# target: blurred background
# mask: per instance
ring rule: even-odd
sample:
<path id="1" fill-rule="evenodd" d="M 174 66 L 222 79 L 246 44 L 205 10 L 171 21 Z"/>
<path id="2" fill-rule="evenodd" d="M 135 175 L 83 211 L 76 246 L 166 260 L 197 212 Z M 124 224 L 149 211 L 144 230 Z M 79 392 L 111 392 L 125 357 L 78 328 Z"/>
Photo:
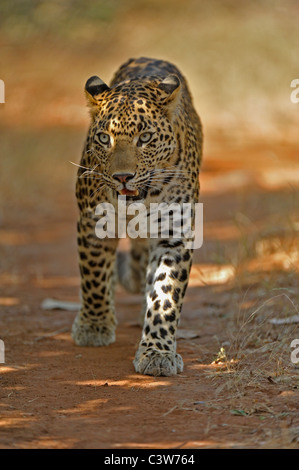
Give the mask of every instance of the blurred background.
<path id="1" fill-rule="evenodd" d="M 67 0 L 57 1 L 29 0 L 2 0 L 0 8 L 1 48 L 1 77 L 7 86 L 5 114 L 1 111 L 1 117 L 7 125 L 25 124 L 35 126 L 83 126 L 86 122 L 82 89 L 87 78 L 96 72 L 104 81 L 109 81 L 117 67 L 130 57 L 146 56 L 164 58 L 177 64 L 188 79 L 198 109 L 208 130 L 216 130 L 237 138 L 245 132 L 258 139 L 271 133 L 273 138 L 295 138 L 298 121 L 298 109 L 290 101 L 290 81 L 298 76 L 298 29 L 299 7 L 297 0 L 254 0 L 250 1 L 226 0 L 166 0 L 162 2 L 158 0 Z"/>
<path id="2" fill-rule="evenodd" d="M 298 183 L 299 176 L 298 135 L 299 105 L 291 102 L 291 81 L 299 77 L 299 46 L 298 35 L 299 5 L 296 0 L 223 0 L 164 0 L 85 0 L 46 1 L 42 0 L 2 0 L 0 4 L 0 78 L 5 82 L 5 104 L 0 104 L 0 194 L 1 198 L 0 221 L 4 269 L 20 271 L 10 247 L 25 246 L 37 236 L 37 230 L 44 231 L 40 236 L 45 243 L 52 227 L 54 240 L 59 229 L 72 244 L 70 270 L 76 266 L 74 225 L 77 213 L 74 191 L 77 168 L 68 162 L 79 162 L 89 120 L 83 89 L 87 79 L 95 73 L 108 83 L 117 68 L 130 57 L 146 56 L 165 59 L 177 65 L 187 79 L 204 128 L 204 156 L 201 180 L 202 200 L 205 204 L 205 245 L 198 255 L 198 260 L 238 266 L 243 258 L 254 253 L 248 237 L 261 231 L 285 233 L 286 228 L 296 234 L 298 227 Z M 27 266 L 32 275 L 46 268 Z"/>
<path id="3" fill-rule="evenodd" d="M 10 157 L 21 151 L 24 157 L 31 159 L 37 156 L 34 165 L 44 165 L 49 158 L 53 161 L 69 131 L 76 129 L 76 144 L 71 148 L 72 160 L 80 155 L 78 149 L 88 125 L 88 117 L 83 92 L 85 80 L 95 73 L 108 83 L 117 68 L 130 57 L 146 56 L 166 59 L 176 64 L 187 78 L 199 113 L 204 125 L 206 155 L 225 140 L 232 144 L 246 145 L 267 140 L 271 142 L 297 142 L 299 105 L 292 104 L 290 82 L 299 75 L 298 66 L 299 48 L 298 33 L 299 3 L 295 0 L 255 0 L 251 1 L 225 0 L 166 0 L 162 2 L 158 0 L 69 0 L 55 1 L 31 0 L 2 0 L 0 6 L 0 78 L 5 81 L 6 91 L 5 96 L 6 104 L 0 106 L 1 132 L 1 152 L 9 156 L 9 165 L 13 167 L 16 160 Z M 6 180 L 7 163 L 0 176 Z M 52 128 L 57 128 L 60 135 L 53 137 Z M 5 180 L 0 187 L 8 191 Z M 38 131 L 32 141 L 29 134 Z M 59 159 L 61 170 L 64 163 Z M 16 132 L 19 136 L 9 137 Z"/>
<path id="4" fill-rule="evenodd" d="M 235 228 L 223 232 L 227 239 L 236 237 L 234 230 L 244 229 L 247 234 L 256 227 L 251 220 L 257 217 L 265 222 L 265 213 L 270 217 L 269 227 L 297 227 L 296 203 L 299 168 L 298 147 L 299 105 L 291 102 L 291 81 L 299 77 L 299 44 L 298 37 L 299 3 L 295 0 L 254 0 L 250 1 L 230 0 L 164 0 L 85 0 L 44 1 L 40 0 L 2 0 L 0 4 L 0 78 L 5 82 L 5 104 L 0 104 L 0 192 L 2 201 L 0 215 L 3 239 L 14 244 L 23 243 L 34 224 L 41 226 L 42 221 L 51 217 L 56 225 L 74 221 L 77 214 L 74 192 L 76 168 L 68 162 L 79 162 L 89 120 L 83 91 L 86 80 L 95 73 L 108 83 L 117 68 L 130 57 L 147 56 L 169 60 L 179 67 L 188 80 L 197 110 L 202 119 L 204 130 L 204 160 L 201 180 L 202 196 L 207 208 L 205 228 L 208 237 L 209 223 L 219 223 L 225 213 Z M 16 216 L 18 225 L 25 228 L 15 234 Z M 209 261 L 211 256 L 208 240 L 205 247 Z M 251 209 L 243 204 L 250 203 L 248 193 L 254 200 Z M 270 203 L 263 209 L 262 200 Z M 10 223 L 13 230 L 7 232 Z M 215 245 L 211 255 L 215 257 Z"/>
<path id="5" fill-rule="evenodd" d="M 83 92 L 85 80 L 95 73 L 108 83 L 117 68 L 130 57 L 146 56 L 166 59 L 176 64 L 187 78 L 199 113 L 205 127 L 205 155 L 227 142 L 232 145 L 249 145 L 263 141 L 274 142 L 297 142 L 299 106 L 290 101 L 290 82 L 299 75 L 298 66 L 299 48 L 298 33 L 299 3 L 295 0 L 254 0 L 250 1 L 226 0 L 166 0 L 162 2 L 158 0 L 69 0 L 55 1 L 31 0 L 2 0 L 0 6 L 0 78 L 6 83 L 5 104 L 0 106 L 1 133 L 1 187 L 4 194 L 14 193 L 19 167 L 19 155 L 27 162 L 22 169 L 22 178 L 36 169 L 44 171 L 50 162 L 51 178 L 58 178 L 65 167 L 60 153 L 66 156 L 66 160 L 79 158 L 83 140 L 88 124 L 88 117 Z M 51 167 L 58 155 L 59 169 Z M 10 170 L 14 176 L 14 182 L 9 181 Z"/>
<path id="6" fill-rule="evenodd" d="M 2 246 L 6 254 L 3 259 L 9 259 L 11 246 L 26 245 L 28 238 L 37 236 L 34 228 L 46 227 L 44 236 L 48 238 L 50 221 L 57 231 L 59 225 L 69 240 L 75 241 L 73 226 L 77 213 L 74 190 L 77 169 L 68 162 L 79 162 L 89 120 L 83 91 L 86 80 L 95 73 L 108 83 L 117 68 L 130 57 L 146 56 L 165 59 L 176 64 L 187 78 L 204 128 L 204 156 L 201 180 L 202 199 L 205 203 L 205 244 L 200 254 L 201 260 L 232 263 L 236 250 L 235 241 L 239 240 L 238 250 L 247 257 L 252 247 L 248 241 L 249 234 L 260 232 L 260 223 L 266 225 L 266 231 L 284 231 L 287 227 L 296 234 L 299 222 L 297 213 L 299 161 L 298 154 L 298 130 L 299 104 L 291 101 L 291 81 L 299 77 L 299 46 L 298 35 L 299 5 L 296 0 L 209 1 L 183 0 L 97 0 L 69 0 L 55 1 L 31 0 L 2 0 L 0 6 L 0 78 L 5 82 L 5 104 L 0 104 L 0 193 L 2 202 L 0 212 Z M 238 255 L 233 266 L 240 264 Z"/>

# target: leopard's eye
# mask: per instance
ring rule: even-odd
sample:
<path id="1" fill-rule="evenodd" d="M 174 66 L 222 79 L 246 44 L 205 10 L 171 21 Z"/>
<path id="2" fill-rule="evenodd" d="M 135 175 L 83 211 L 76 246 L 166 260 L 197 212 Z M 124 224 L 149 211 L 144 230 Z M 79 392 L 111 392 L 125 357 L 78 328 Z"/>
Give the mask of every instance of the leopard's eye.
<path id="1" fill-rule="evenodd" d="M 97 140 L 102 144 L 106 146 L 108 146 L 110 143 L 110 136 L 107 134 L 102 132 L 98 132 L 100 133 L 96 134 Z"/>
<path id="2" fill-rule="evenodd" d="M 150 141 L 152 137 L 152 133 L 149 132 L 145 132 L 143 133 L 139 136 L 139 140 L 138 141 L 139 145 L 145 144 L 149 142 Z"/>

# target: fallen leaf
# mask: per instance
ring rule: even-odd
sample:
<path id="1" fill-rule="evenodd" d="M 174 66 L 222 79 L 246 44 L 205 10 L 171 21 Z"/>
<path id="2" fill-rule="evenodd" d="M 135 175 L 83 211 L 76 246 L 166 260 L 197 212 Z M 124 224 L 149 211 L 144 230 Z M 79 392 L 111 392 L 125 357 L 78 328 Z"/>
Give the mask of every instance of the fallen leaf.
<path id="1" fill-rule="evenodd" d="M 79 302 L 64 301 L 48 298 L 47 298 L 42 302 L 41 307 L 44 310 L 52 310 L 59 309 L 72 311 L 76 311 L 80 309 L 81 305 Z"/>
<path id="2" fill-rule="evenodd" d="M 244 410 L 232 409 L 234 410 L 230 410 L 230 413 L 237 416 L 247 416 L 247 414 Z"/>
<path id="3" fill-rule="evenodd" d="M 198 338 L 199 336 L 199 334 L 191 330 L 183 329 L 179 329 L 177 333 L 176 339 L 189 339 Z"/>
<path id="4" fill-rule="evenodd" d="M 293 315 L 293 316 L 285 318 L 274 318 L 269 320 L 270 323 L 273 324 L 279 325 L 280 324 L 286 324 L 299 323 L 299 315 Z"/>

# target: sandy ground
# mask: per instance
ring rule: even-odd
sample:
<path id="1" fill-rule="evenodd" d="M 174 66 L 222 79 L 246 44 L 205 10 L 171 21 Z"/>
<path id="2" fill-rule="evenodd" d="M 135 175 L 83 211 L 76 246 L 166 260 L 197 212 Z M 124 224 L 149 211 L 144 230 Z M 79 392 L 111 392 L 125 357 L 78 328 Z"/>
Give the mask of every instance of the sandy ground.
<path id="1" fill-rule="evenodd" d="M 299 336 L 297 323 L 270 324 L 270 319 L 287 319 L 298 313 L 298 189 L 298 161 L 296 149 L 283 143 L 275 146 L 271 144 L 242 148 L 220 142 L 206 157 L 201 179 L 204 208 L 204 246 L 195 253 L 190 283 L 186 296 L 178 338 L 178 351 L 182 354 L 185 365 L 183 373 L 172 378 L 143 376 L 135 374 L 132 362 L 141 331 L 138 322 L 141 299 L 118 288 L 116 305 L 118 322 L 116 342 L 108 347 L 98 348 L 77 347 L 70 338 L 70 330 L 75 312 L 56 310 L 43 310 L 40 305 L 46 297 L 78 302 L 79 281 L 76 252 L 75 233 L 76 207 L 70 184 L 61 185 L 48 202 L 46 211 L 31 212 L 27 207 L 22 214 L 22 198 L 19 207 L 6 214 L 0 232 L 2 266 L 1 275 L 1 336 L 5 344 L 5 364 L 0 364 L 0 448 L 111 448 L 115 449 L 162 448 L 298 448 L 299 430 L 298 398 L 298 365 L 291 363 L 291 341 Z"/>

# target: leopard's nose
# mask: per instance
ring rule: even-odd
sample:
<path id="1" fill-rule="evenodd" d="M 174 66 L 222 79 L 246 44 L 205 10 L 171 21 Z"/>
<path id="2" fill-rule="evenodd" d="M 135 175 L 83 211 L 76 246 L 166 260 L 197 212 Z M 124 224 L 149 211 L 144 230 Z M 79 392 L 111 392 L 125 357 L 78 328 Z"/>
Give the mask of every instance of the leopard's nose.
<path id="1" fill-rule="evenodd" d="M 126 183 L 130 180 L 135 176 L 135 173 L 115 173 L 112 175 L 114 179 L 118 180 L 120 182 L 125 184 Z"/>

